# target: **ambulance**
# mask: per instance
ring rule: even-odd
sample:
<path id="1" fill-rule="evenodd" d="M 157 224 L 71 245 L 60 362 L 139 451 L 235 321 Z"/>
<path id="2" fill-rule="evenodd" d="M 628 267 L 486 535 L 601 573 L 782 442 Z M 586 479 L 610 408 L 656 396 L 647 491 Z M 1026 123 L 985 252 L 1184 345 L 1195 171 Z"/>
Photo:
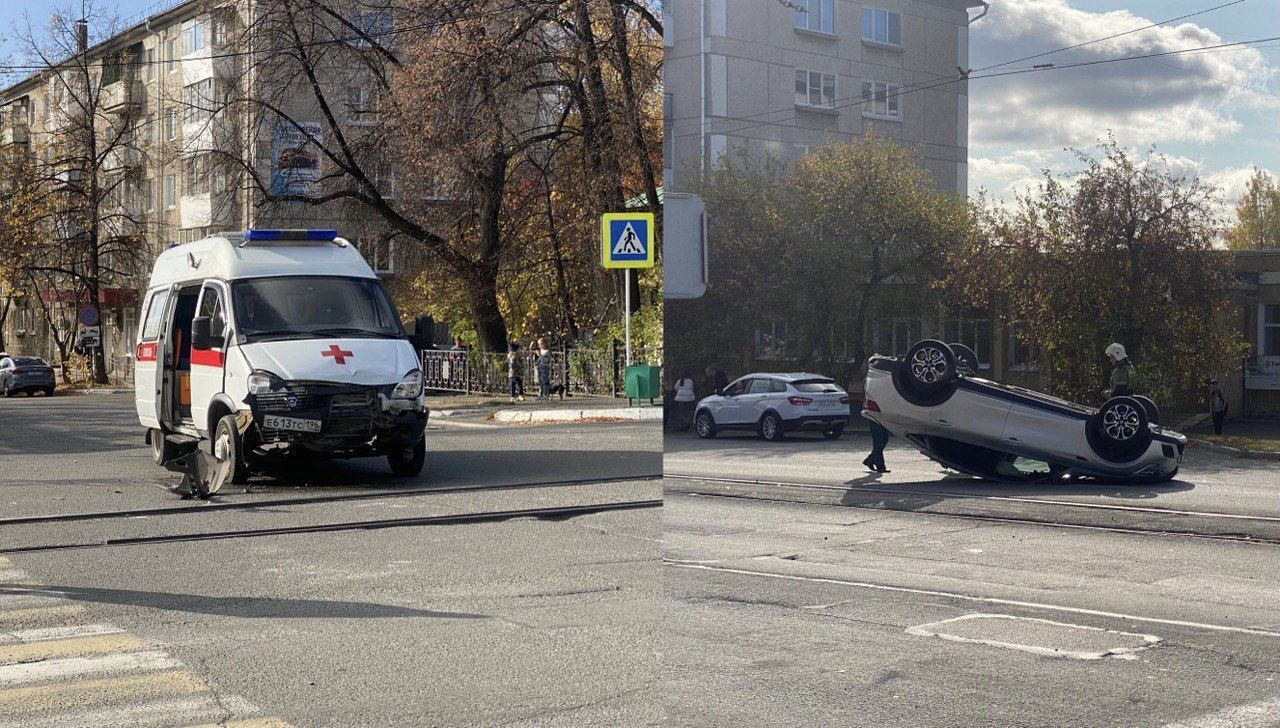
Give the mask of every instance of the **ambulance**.
<path id="1" fill-rule="evenodd" d="M 415 349 L 387 292 L 360 253 L 334 230 L 249 230 L 238 233 L 220 233 L 166 250 L 156 259 L 142 310 L 134 371 L 136 411 L 157 464 L 188 474 L 191 490 L 181 494 L 207 496 L 226 483 L 246 483 L 251 471 L 262 464 L 294 458 L 385 457 L 396 476 L 417 476 L 424 466 L 427 418 L 422 374 Z"/>

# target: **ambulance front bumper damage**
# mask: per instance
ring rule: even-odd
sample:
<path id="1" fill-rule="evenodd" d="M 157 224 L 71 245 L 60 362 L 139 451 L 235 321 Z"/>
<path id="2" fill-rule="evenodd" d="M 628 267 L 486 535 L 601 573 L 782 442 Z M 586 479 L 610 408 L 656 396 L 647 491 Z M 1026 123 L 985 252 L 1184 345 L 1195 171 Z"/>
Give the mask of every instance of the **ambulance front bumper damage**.
<path id="1" fill-rule="evenodd" d="M 267 393 L 246 396 L 253 418 L 253 445 L 266 451 L 305 449 L 312 452 L 351 456 L 379 454 L 393 447 L 414 444 L 423 437 L 428 417 L 422 398 L 400 399 L 390 397 L 395 385 L 369 386 L 313 382 L 287 382 Z"/>

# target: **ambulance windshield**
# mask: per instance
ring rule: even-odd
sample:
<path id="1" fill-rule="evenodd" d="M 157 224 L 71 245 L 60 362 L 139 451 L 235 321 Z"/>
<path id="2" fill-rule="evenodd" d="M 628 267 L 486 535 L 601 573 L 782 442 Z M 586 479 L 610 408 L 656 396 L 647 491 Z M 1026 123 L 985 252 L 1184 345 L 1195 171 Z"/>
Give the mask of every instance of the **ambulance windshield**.
<path id="1" fill-rule="evenodd" d="M 308 276 L 257 278 L 232 282 L 233 313 L 238 333 L 249 341 L 298 338 L 371 337 L 401 338 L 405 335 L 395 315 L 393 307 L 380 282 L 375 279 Z"/>

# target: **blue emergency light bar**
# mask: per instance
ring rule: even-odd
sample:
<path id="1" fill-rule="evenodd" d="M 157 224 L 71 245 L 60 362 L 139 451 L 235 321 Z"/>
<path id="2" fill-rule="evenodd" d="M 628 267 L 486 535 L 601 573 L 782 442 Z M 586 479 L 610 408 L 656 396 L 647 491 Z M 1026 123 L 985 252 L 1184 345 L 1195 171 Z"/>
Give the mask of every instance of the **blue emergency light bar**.
<path id="1" fill-rule="evenodd" d="M 284 229 L 280 230 L 258 229 L 245 229 L 243 238 L 245 242 L 333 242 L 338 236 L 338 231 L 334 229 Z"/>

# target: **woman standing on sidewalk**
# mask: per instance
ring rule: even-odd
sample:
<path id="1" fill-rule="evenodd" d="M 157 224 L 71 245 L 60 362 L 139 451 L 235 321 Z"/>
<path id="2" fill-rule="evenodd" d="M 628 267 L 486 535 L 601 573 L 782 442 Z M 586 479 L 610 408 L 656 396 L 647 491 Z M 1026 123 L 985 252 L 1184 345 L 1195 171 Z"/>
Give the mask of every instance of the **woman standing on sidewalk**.
<path id="1" fill-rule="evenodd" d="M 676 383 L 674 400 L 679 411 L 681 423 L 680 432 L 686 432 L 691 428 L 693 411 L 696 398 L 693 379 L 686 370 Z"/>
<path id="2" fill-rule="evenodd" d="M 538 397 L 540 399 L 548 398 L 550 394 L 550 351 L 547 347 L 544 339 L 538 338 L 536 342 L 537 349 L 536 370 L 539 390 Z"/>
<path id="3" fill-rule="evenodd" d="M 523 388 L 523 383 L 520 373 L 518 361 L 518 356 L 519 344 L 513 342 L 509 344 L 509 351 L 507 355 L 508 380 L 511 402 L 524 401 Z"/>

